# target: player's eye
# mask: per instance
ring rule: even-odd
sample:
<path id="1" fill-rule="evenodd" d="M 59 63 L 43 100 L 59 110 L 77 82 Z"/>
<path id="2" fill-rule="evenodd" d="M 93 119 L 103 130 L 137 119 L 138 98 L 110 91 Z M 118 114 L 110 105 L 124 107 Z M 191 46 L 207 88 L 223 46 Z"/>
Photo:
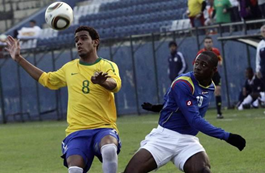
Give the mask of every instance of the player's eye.
<path id="1" fill-rule="evenodd" d="M 86 40 L 87 38 L 88 37 L 84 36 L 80 38 L 83 40 Z"/>

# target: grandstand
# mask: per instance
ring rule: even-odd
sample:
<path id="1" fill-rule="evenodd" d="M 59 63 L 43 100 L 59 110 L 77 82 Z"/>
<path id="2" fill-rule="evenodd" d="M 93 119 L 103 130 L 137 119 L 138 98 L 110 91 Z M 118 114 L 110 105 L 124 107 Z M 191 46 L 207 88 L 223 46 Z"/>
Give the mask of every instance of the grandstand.
<path id="1" fill-rule="evenodd" d="M 97 29 L 102 39 L 119 38 L 134 35 L 138 35 L 150 33 L 157 33 L 161 31 L 165 31 L 179 29 L 186 29 L 191 27 L 188 19 L 185 19 L 186 3 L 185 1 L 168 0 L 162 1 L 151 0 L 141 1 L 126 0 L 120 1 L 115 1 L 111 0 L 109 1 L 80 1 L 74 8 L 74 24 L 65 30 L 57 32 L 49 28 L 44 28 L 42 36 L 38 41 L 37 45 L 42 46 L 53 45 L 54 41 L 64 44 L 70 43 L 73 37 L 73 34 L 76 28 L 81 25 L 85 25 L 92 26 Z M 36 43 L 29 43 L 31 46 L 27 46 L 24 48 L 35 47 Z"/>
<path id="2" fill-rule="evenodd" d="M 140 103 L 147 101 L 155 103 L 161 103 L 165 92 L 169 85 L 169 81 L 167 75 L 167 68 L 168 42 L 173 39 L 177 40 L 179 46 L 179 50 L 184 53 L 188 64 L 189 70 L 192 70 L 192 62 L 198 50 L 202 45 L 203 36 L 196 35 L 190 25 L 189 20 L 185 14 L 187 8 L 187 4 L 186 0 L 81 0 L 76 1 L 64 0 L 74 9 L 74 22 L 68 29 L 61 31 L 56 31 L 46 26 L 44 19 L 44 13 L 47 6 L 51 1 L 6 0 L 5 2 L 11 6 L 31 12 L 27 14 L 23 12 L 19 13 L 14 9 L 12 15 L 5 19 L 14 21 L 4 27 L 7 34 L 13 35 L 15 30 L 28 25 L 28 21 L 33 19 L 37 21 L 39 26 L 43 27 L 41 37 L 35 40 L 31 40 L 22 42 L 23 55 L 30 61 L 45 71 L 57 70 L 65 63 L 78 57 L 74 44 L 73 38 L 75 29 L 81 25 L 88 25 L 94 27 L 98 30 L 101 37 L 101 45 L 99 51 L 99 55 L 107 59 L 113 60 L 120 67 L 120 74 L 123 82 L 123 86 L 121 90 L 116 96 L 116 102 L 119 115 L 126 114 L 141 114 L 146 112 L 140 109 Z M 13 120 L 12 118 L 24 121 L 31 120 L 54 119 L 65 119 L 67 96 L 67 90 L 64 88 L 54 92 L 41 87 L 34 81 L 19 67 L 11 60 L 3 57 L 0 61 L 0 79 L 1 111 L 0 121 L 5 123 Z M 244 80 L 244 67 L 255 65 L 255 48 L 249 47 L 241 43 L 236 43 L 228 41 L 222 44 L 216 39 L 221 35 L 214 35 L 213 37 L 216 47 L 223 51 L 221 52 L 225 60 L 224 67 L 221 71 L 223 77 L 222 82 L 224 85 L 222 92 L 224 96 L 224 105 L 227 107 L 231 106 L 233 102 L 237 101 L 237 95 L 242 83 Z M 244 30 L 232 33 L 222 33 L 222 36 L 255 34 L 259 30 Z M 239 21 L 238 25 L 244 26 L 247 24 Z M 18 20 L 13 16 L 21 16 Z M 5 14 L 9 14 L 7 8 Z M 216 28 L 222 26 L 211 26 Z M 34 10 L 28 10 L 29 7 Z"/>
<path id="3" fill-rule="evenodd" d="M 12 27 L 14 25 L 24 19 L 38 11 L 41 8 L 54 1 L 50 0 L 44 0 L 40 1 L 36 0 L 25 0 L 21 1 L 15 0 L 1 0 L 0 3 L 0 33 L 1 33 Z"/>

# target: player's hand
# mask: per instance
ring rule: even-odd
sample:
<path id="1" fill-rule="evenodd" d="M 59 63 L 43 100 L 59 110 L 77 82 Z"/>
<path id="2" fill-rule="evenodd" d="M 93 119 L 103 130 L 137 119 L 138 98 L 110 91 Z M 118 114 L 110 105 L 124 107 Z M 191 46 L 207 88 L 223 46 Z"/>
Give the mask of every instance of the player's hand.
<path id="1" fill-rule="evenodd" d="M 198 14 L 194 17 L 197 19 L 198 19 L 202 16 L 202 12 Z"/>
<path id="2" fill-rule="evenodd" d="M 188 9 L 186 12 L 186 15 L 190 15 L 190 11 Z"/>
<path id="3" fill-rule="evenodd" d="M 160 112 L 162 110 L 163 106 L 163 104 L 153 105 L 147 102 L 145 102 L 141 105 L 143 109 L 150 111 L 156 112 Z"/>
<path id="4" fill-rule="evenodd" d="M 141 105 L 144 110 L 152 111 L 152 109 L 153 105 L 147 102 L 145 102 Z"/>
<path id="5" fill-rule="evenodd" d="M 232 145 L 236 147 L 241 151 L 243 150 L 246 145 L 246 140 L 242 137 L 239 135 L 230 133 L 228 140 L 225 142 L 227 142 Z"/>
<path id="6" fill-rule="evenodd" d="M 8 51 L 12 59 L 18 62 L 20 59 L 21 58 L 20 53 L 20 49 L 19 40 L 14 39 L 12 36 L 8 36 L 6 41 L 7 45 L 8 46 L 4 49 L 7 51 Z"/>
<path id="7" fill-rule="evenodd" d="M 97 84 L 101 85 L 105 83 L 104 82 L 108 79 L 106 78 L 110 78 L 110 76 L 108 76 L 108 73 L 98 72 L 97 71 L 94 75 L 94 76 L 91 77 L 91 80 L 93 84 Z"/>

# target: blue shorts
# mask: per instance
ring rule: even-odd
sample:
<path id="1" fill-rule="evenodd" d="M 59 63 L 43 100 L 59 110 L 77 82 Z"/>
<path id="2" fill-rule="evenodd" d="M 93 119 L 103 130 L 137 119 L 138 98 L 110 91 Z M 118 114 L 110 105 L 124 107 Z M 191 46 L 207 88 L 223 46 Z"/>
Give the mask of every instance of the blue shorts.
<path id="1" fill-rule="evenodd" d="M 102 138 L 108 135 L 110 135 L 116 138 L 118 142 L 117 154 L 120 152 L 121 144 L 119 137 L 116 131 L 116 130 L 108 128 L 102 128 L 98 129 L 93 129 L 77 131 L 72 133 L 65 138 L 62 143 L 62 151 L 63 155 L 61 156 L 64 160 L 64 166 L 68 167 L 67 162 L 67 158 L 72 155 L 78 155 L 82 156 L 83 160 L 85 161 L 85 165 L 84 172 L 87 172 L 90 168 L 94 158 L 94 156 L 97 156 L 100 161 L 102 162 L 102 158 L 99 146 Z"/>

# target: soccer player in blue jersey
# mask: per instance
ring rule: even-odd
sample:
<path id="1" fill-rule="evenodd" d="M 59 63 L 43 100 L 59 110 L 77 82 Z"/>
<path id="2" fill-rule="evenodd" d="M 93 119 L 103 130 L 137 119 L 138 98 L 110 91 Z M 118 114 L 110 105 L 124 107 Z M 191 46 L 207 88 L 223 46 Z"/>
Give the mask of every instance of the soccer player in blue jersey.
<path id="1" fill-rule="evenodd" d="M 217 70 L 218 58 L 213 52 L 205 51 L 200 54 L 196 57 L 193 72 L 186 73 L 181 75 L 174 80 L 168 90 L 164 98 L 164 103 L 160 115 L 158 126 L 151 131 L 140 144 L 140 148 L 130 161 L 125 169 L 125 173 L 145 173 L 157 169 L 170 161 L 172 161 L 175 166 L 186 173 L 211 173 L 210 166 L 208 157 L 203 147 L 196 136 L 199 131 L 210 136 L 223 140 L 236 147 L 241 151 L 245 148 L 246 140 L 239 135 L 230 133 L 223 130 L 212 125 L 203 118 L 207 110 L 210 99 L 214 92 L 215 86 L 211 79 L 213 75 Z"/>
<path id="2" fill-rule="evenodd" d="M 118 158 L 117 155 L 121 147 L 116 122 L 117 118 L 116 113 L 116 108 L 114 98 L 114 92 L 118 92 L 121 87 L 121 81 L 117 65 L 113 62 L 102 58 L 97 55 L 97 50 L 100 42 L 98 32 L 93 28 L 85 26 L 80 26 L 75 32 L 75 43 L 79 58 L 67 63 L 57 71 L 47 73 L 34 66 L 21 56 L 19 42 L 10 36 L 7 39 L 7 50 L 15 61 L 22 67 L 36 80 L 45 87 L 55 90 L 66 86 L 68 90 L 68 101 L 67 120 L 68 126 L 66 130 L 66 137 L 62 143 L 62 149 L 64 164 L 68 169 L 68 173 L 83 173 L 89 171 L 95 155 L 102 163 L 102 168 L 104 173 L 117 173 Z"/>

